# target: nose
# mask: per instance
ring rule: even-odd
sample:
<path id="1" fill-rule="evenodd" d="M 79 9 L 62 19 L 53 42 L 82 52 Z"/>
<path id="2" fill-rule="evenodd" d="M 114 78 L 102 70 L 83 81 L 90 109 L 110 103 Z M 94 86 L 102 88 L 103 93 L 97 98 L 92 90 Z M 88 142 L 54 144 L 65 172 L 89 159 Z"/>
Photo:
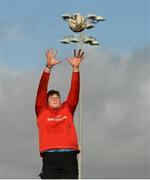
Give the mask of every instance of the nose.
<path id="1" fill-rule="evenodd" d="M 53 101 L 56 102 L 57 102 L 58 99 L 57 98 L 53 98 Z"/>

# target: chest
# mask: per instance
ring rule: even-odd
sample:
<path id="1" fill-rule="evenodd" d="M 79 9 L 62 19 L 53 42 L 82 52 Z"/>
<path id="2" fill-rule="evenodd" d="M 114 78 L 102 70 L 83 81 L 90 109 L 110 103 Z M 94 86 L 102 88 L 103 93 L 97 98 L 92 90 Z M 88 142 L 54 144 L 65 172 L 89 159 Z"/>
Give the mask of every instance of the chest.
<path id="1" fill-rule="evenodd" d="M 70 134 L 72 130 L 73 126 L 73 119 L 72 115 L 69 110 L 70 109 L 64 108 L 63 108 L 58 111 L 52 111 L 45 109 L 41 114 L 38 119 L 38 126 L 41 132 L 47 132 L 51 134 L 60 134 L 65 133 Z"/>
<path id="2" fill-rule="evenodd" d="M 42 124 L 41 123 L 43 124 L 44 122 L 47 123 L 54 125 L 56 124 L 56 125 L 66 122 L 72 121 L 72 117 L 73 118 L 71 113 L 70 112 L 68 108 L 61 108 L 60 110 L 56 111 L 52 111 L 48 109 L 44 109 L 44 110 L 40 115 L 38 118 L 38 124 Z"/>

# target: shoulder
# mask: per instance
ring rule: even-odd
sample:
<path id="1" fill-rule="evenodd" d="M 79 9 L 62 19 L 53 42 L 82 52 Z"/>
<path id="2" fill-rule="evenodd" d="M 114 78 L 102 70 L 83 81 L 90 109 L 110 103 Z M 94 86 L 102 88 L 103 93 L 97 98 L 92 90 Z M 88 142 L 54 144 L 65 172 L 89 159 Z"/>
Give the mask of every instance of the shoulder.
<path id="1" fill-rule="evenodd" d="M 60 108 L 68 108 L 69 106 L 67 102 L 68 101 L 64 101 L 62 104 L 62 107 Z"/>
<path id="2" fill-rule="evenodd" d="M 66 112 L 66 110 L 70 113 L 72 114 L 72 110 L 71 107 L 67 101 L 66 101 L 62 103 L 62 110 L 63 108 Z"/>

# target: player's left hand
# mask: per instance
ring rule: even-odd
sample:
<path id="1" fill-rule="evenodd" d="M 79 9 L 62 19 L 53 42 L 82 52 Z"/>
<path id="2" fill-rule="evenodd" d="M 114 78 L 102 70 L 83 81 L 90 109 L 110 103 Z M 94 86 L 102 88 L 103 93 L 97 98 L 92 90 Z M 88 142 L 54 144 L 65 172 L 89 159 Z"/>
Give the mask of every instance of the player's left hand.
<path id="1" fill-rule="evenodd" d="M 75 48 L 74 50 L 74 57 L 72 58 L 67 59 L 67 60 L 71 65 L 73 68 L 79 68 L 81 62 L 84 58 L 84 57 L 83 54 L 84 56 L 84 51 L 82 52 L 80 48 L 78 52 L 77 52 Z"/>

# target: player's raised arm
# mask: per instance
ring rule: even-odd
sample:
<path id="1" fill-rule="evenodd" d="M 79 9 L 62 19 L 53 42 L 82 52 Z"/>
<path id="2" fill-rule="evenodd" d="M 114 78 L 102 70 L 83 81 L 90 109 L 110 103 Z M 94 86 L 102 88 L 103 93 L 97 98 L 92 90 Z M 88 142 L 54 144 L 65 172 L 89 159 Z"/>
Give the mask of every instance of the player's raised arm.
<path id="1" fill-rule="evenodd" d="M 81 51 L 81 49 L 79 49 L 78 53 L 76 49 L 74 51 L 74 57 L 67 59 L 70 64 L 72 67 L 73 68 L 73 72 L 79 72 L 79 67 L 81 63 L 84 58 L 83 54 L 84 56 L 84 52 Z"/>
<path id="2" fill-rule="evenodd" d="M 57 58 L 55 58 L 58 52 L 57 50 L 55 51 L 51 48 L 52 49 L 47 49 L 47 51 L 45 52 L 47 63 L 46 62 L 45 72 L 49 73 L 52 67 L 62 62 L 55 59 Z"/>
<path id="3" fill-rule="evenodd" d="M 67 98 L 67 101 L 66 101 L 69 105 L 72 113 L 74 113 L 75 110 L 78 103 L 79 98 L 80 82 L 79 67 L 81 63 L 84 58 L 84 56 L 83 58 L 84 52 L 81 51 L 81 49 L 77 52 L 78 51 L 74 50 L 74 57 L 72 58 L 67 59 L 71 66 L 72 66 L 72 70 L 73 70 L 70 90 Z"/>
<path id="4" fill-rule="evenodd" d="M 46 104 L 47 100 L 47 91 L 48 83 L 50 75 L 50 72 L 53 67 L 54 66 L 60 63 L 61 63 L 61 62 L 55 59 L 56 55 L 57 55 L 57 51 L 53 52 L 55 51 L 51 48 L 52 49 L 47 49 L 45 53 L 46 57 L 46 66 L 40 80 L 37 92 L 35 107 L 36 115 L 38 116 L 42 109 Z"/>

